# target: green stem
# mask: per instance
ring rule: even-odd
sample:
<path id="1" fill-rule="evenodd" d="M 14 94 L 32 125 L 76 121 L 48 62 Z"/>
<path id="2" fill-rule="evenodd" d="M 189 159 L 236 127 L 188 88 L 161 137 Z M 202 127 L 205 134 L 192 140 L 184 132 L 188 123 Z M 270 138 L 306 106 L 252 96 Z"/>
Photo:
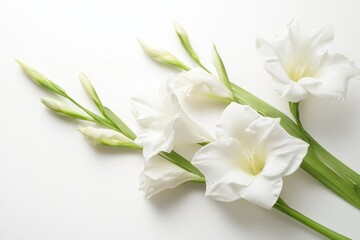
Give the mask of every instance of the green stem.
<path id="1" fill-rule="evenodd" d="M 301 133 L 302 137 L 303 140 L 309 143 L 309 140 L 305 130 L 302 124 L 300 119 L 300 115 L 299 108 L 300 102 L 289 102 L 289 107 L 290 111 L 294 117 L 297 125 Z"/>
<path id="2" fill-rule="evenodd" d="M 341 177 L 343 181 L 344 181 L 350 186 L 355 189 L 356 189 L 356 184 L 352 178 L 345 172 L 344 172 L 340 170 L 345 168 L 343 163 L 341 167 L 338 163 L 337 167 L 336 167 L 330 162 L 334 162 L 335 161 L 330 161 L 325 158 L 324 157 L 321 153 L 323 151 L 319 151 L 319 148 L 314 148 L 314 140 L 310 140 L 313 138 L 310 138 L 308 133 L 305 130 L 303 126 L 301 121 L 299 108 L 300 106 L 300 102 L 289 102 L 290 113 L 291 112 L 295 119 L 303 140 L 307 142 L 314 151 L 315 152 L 315 156 L 319 161 L 320 162 L 326 165 L 332 169 L 337 175 Z"/>
<path id="3" fill-rule="evenodd" d="M 275 202 L 274 208 L 282 212 L 291 217 L 310 228 L 323 235 L 329 238 L 329 239 L 338 240 L 349 240 L 350 238 L 344 236 L 314 221 L 301 213 L 290 207 L 289 207 L 280 197 L 276 203 Z"/>
<path id="4" fill-rule="evenodd" d="M 118 131 L 117 127 L 112 124 L 112 123 L 100 116 L 94 113 L 87 109 L 77 102 L 72 98 L 69 95 L 65 94 L 64 97 L 66 98 L 86 113 L 91 117 L 97 122 L 102 124 L 111 129 Z"/>

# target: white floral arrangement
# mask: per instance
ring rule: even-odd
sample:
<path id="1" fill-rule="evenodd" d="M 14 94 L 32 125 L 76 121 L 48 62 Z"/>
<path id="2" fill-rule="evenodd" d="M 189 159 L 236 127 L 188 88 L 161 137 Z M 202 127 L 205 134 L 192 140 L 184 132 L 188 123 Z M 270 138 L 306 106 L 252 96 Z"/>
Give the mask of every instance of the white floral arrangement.
<path id="1" fill-rule="evenodd" d="M 330 239 L 349 239 L 319 224 L 293 209 L 280 198 L 284 177 L 293 173 L 301 167 L 330 190 L 358 209 L 360 209 L 360 175 L 348 167 L 322 147 L 302 126 L 299 106 L 301 101 L 312 95 L 316 97 L 344 101 L 346 96 L 347 86 L 350 80 L 360 76 L 360 69 L 345 56 L 327 52 L 334 36 L 332 26 L 315 29 L 308 29 L 299 25 L 294 19 L 288 26 L 288 32 L 285 36 L 267 40 L 260 38 L 256 38 L 256 46 L 266 71 L 270 74 L 276 91 L 289 102 L 289 107 L 295 121 L 278 110 L 230 81 L 222 60 L 215 46 L 213 50 L 213 63 L 217 73 L 211 73 L 202 63 L 198 55 L 192 46 L 186 32 L 178 23 L 174 24 L 176 32 L 183 47 L 198 66 L 192 69 L 166 50 L 156 49 L 143 42 L 139 41 L 146 54 L 156 61 L 181 70 L 164 81 L 153 91 L 147 91 L 131 99 L 132 112 L 142 130 L 136 134 L 114 113 L 102 103 L 95 89 L 87 77 L 82 73 L 79 78 L 84 89 L 99 111 L 95 113 L 86 108 L 68 95 L 66 91 L 37 71 L 21 62 L 17 61 L 30 79 L 50 92 L 66 99 L 81 111 L 76 110 L 64 102 L 51 98 L 42 98 L 42 103 L 57 114 L 96 124 L 100 127 L 86 126 L 77 129 L 95 145 L 100 145 L 141 150 L 145 159 L 144 169 L 140 175 L 140 189 L 148 198 L 167 189 L 171 189 L 188 182 L 204 183 L 206 187 L 205 195 L 219 201 L 228 202 L 244 199 L 266 209 L 277 209 L 302 223 Z M 201 123 L 195 121 L 183 106 L 185 101 L 190 104 L 201 102 L 210 105 L 215 102 L 222 102 L 223 111 L 214 129 L 205 129 Z M 198 150 L 189 159 L 176 152 L 179 147 L 186 149 L 191 146 Z"/>

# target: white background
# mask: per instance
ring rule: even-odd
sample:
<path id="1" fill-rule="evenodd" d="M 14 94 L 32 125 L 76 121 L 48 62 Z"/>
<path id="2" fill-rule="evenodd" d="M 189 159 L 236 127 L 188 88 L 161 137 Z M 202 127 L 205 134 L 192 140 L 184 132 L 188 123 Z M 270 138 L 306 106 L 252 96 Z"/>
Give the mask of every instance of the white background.
<path id="1" fill-rule="evenodd" d="M 85 104 L 89 103 L 76 77 L 81 70 L 90 77 L 103 101 L 135 129 L 136 124 L 130 113 L 128 102 L 130 96 L 142 90 L 149 89 L 168 77 L 172 69 L 155 64 L 144 55 L 135 37 L 169 50 L 188 63 L 192 63 L 180 46 L 172 27 L 172 21 L 177 20 L 186 28 L 196 49 L 206 65 L 210 65 L 211 44 L 215 42 L 227 67 L 231 80 L 287 113 L 287 103 L 274 92 L 269 77 L 262 68 L 254 46 L 255 36 L 269 36 L 286 31 L 286 24 L 294 17 L 309 28 L 333 23 L 335 29 L 335 40 L 331 51 L 342 53 L 360 64 L 360 3 L 356 1 L 241 1 L 124 1 L 112 0 L 94 1 L 86 0 L 40 1 L 0 0 L 0 216 L 0 240 L 88 239 L 149 239 L 153 240 L 200 239 L 322 239 L 320 236 L 276 210 L 267 211 L 243 201 L 224 204 L 204 197 L 204 186 L 191 183 L 162 193 L 148 201 L 138 189 L 138 176 L 142 169 L 143 159 L 140 153 L 92 146 L 74 129 L 82 123 L 57 117 L 39 102 L 39 96 L 50 96 L 27 79 L 13 60 L 17 58 L 38 69 Z M 359 150 L 360 134 L 360 82 L 352 81 L 349 86 L 347 101 L 343 103 L 311 98 L 302 104 L 303 124 L 319 142 L 356 171 L 360 172 Z M 286 178 L 282 196 L 290 205 L 323 224 L 355 239 L 360 239 L 360 212 L 323 187 L 305 172 L 301 170 Z"/>

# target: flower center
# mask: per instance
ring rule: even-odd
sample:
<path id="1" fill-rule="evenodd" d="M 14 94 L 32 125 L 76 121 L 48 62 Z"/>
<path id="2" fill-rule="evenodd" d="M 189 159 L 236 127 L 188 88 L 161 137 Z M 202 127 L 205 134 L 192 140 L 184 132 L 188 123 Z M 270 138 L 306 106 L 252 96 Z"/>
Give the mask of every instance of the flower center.
<path id="1" fill-rule="evenodd" d="M 251 174 L 255 176 L 259 174 L 263 169 L 265 165 L 264 161 L 260 158 L 256 156 L 254 147 L 253 147 L 250 149 L 245 151 L 244 154 L 246 157 L 247 162 L 248 164 L 247 171 Z"/>
<path id="2" fill-rule="evenodd" d="M 305 77 L 309 77 L 313 76 L 313 71 L 309 64 L 309 61 L 306 59 L 301 59 L 296 61 L 291 65 L 290 65 L 286 72 L 291 80 L 295 82 L 297 82 L 301 79 Z"/>

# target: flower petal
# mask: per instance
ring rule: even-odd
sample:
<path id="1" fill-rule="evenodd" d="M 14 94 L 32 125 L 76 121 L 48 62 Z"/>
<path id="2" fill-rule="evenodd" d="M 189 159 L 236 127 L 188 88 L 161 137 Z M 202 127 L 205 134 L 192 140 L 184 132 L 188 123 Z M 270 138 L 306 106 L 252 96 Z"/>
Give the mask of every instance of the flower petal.
<path id="1" fill-rule="evenodd" d="M 145 129 L 140 132 L 135 140 L 135 143 L 141 146 L 143 146 L 143 154 L 146 159 L 148 159 L 154 156 L 160 152 L 162 151 L 167 152 L 171 152 L 174 146 L 174 135 L 175 135 L 174 131 L 172 127 L 174 123 L 169 123 L 166 127 L 165 129 L 156 129 L 154 128 L 150 129 Z"/>
<path id="2" fill-rule="evenodd" d="M 171 97 L 172 99 L 171 93 L 165 90 L 162 86 L 158 91 L 150 93 L 146 92 L 137 96 L 131 98 L 131 105 L 133 114 L 136 119 L 143 128 L 147 128 L 151 126 L 161 126 L 166 125 L 167 122 L 171 121 L 176 112 L 174 108 L 171 103 Z"/>
<path id="3" fill-rule="evenodd" d="M 264 160 L 265 164 L 261 174 L 262 175 L 270 177 L 280 177 L 288 175 L 292 173 L 298 169 L 307 152 L 308 144 L 305 142 L 288 134 L 280 125 L 280 119 L 275 119 L 266 117 L 262 117 L 254 121 L 251 126 L 247 130 L 248 133 L 253 135 L 255 140 L 254 143 L 256 157 Z"/>
<path id="4" fill-rule="evenodd" d="M 255 110 L 250 107 L 246 105 L 241 105 L 233 102 L 225 108 L 216 127 L 216 137 L 220 139 L 234 138 L 238 140 L 243 143 L 247 142 L 247 137 L 245 131 L 250 125 L 253 121 L 260 117 L 260 116 Z"/>
<path id="5" fill-rule="evenodd" d="M 163 158 L 158 156 L 156 156 L 151 158 L 145 163 L 145 167 L 143 171 L 140 176 L 140 190 L 144 192 L 147 198 L 149 198 L 158 193 L 164 190 L 174 188 L 186 182 L 191 181 L 198 178 L 197 176 L 189 172 L 188 172 L 174 164 Z"/>
<path id="6" fill-rule="evenodd" d="M 306 98 L 313 92 L 318 96 L 334 95 L 333 90 L 327 93 L 325 88 L 318 87 L 322 85 L 316 81 L 318 73 L 321 67 L 321 61 L 329 46 L 332 42 L 334 37 L 333 28 L 331 25 L 320 28 L 312 29 L 302 27 L 294 19 L 288 26 L 289 33 L 285 36 L 279 39 L 268 42 L 260 38 L 256 42 L 257 48 L 261 57 L 262 57 L 265 69 L 272 77 L 276 90 L 282 97 L 287 99 L 292 102 L 297 102 Z M 322 89 L 326 91 L 320 90 L 320 94 L 318 89 Z"/>
<path id="7" fill-rule="evenodd" d="M 289 54 L 288 53 L 289 50 L 284 53 L 283 56 L 280 55 L 282 51 L 275 49 L 269 42 L 259 37 L 256 41 L 256 47 L 262 59 L 265 70 L 271 75 L 275 89 L 279 93 L 282 98 L 285 98 L 292 102 L 297 102 L 304 99 L 308 98 L 308 93 L 302 86 L 295 82 L 291 80 L 286 71 L 284 64 L 290 61 L 291 56 L 286 56 L 285 53 Z M 286 40 L 283 40 L 281 45 L 280 43 L 276 44 L 280 46 L 283 44 L 286 45 Z"/>
<path id="8" fill-rule="evenodd" d="M 206 195 L 211 197 L 219 201 L 234 201 L 241 198 L 241 192 L 244 187 L 249 185 L 253 181 L 254 177 L 249 172 L 248 168 L 249 168 L 247 161 L 241 161 L 241 158 L 245 158 L 243 148 L 239 141 L 235 139 L 230 139 L 226 140 L 218 140 L 207 145 L 200 149 L 194 156 L 192 160 L 193 165 L 199 169 L 204 175 L 206 179 Z"/>
<path id="9" fill-rule="evenodd" d="M 280 83 L 289 83 L 291 80 L 288 76 L 284 69 L 283 62 L 281 58 L 282 57 L 279 50 L 276 46 L 282 46 L 282 44 L 286 44 L 286 39 L 277 40 L 278 44 L 271 43 L 260 37 L 256 39 L 256 47 L 264 65 L 266 71 L 272 76 L 274 80 L 279 82 Z M 274 39 L 273 42 L 275 41 Z"/>
<path id="10" fill-rule="evenodd" d="M 185 115 L 183 112 L 182 117 L 177 117 L 174 122 L 174 126 L 173 127 L 175 135 L 175 144 L 187 144 L 196 143 L 209 142 L 215 139 L 204 129 L 199 126 Z"/>
<path id="11" fill-rule="evenodd" d="M 181 96 L 179 95 L 185 96 L 193 100 L 204 100 L 215 99 L 219 100 L 230 101 L 231 97 L 231 93 L 221 82 L 216 76 L 208 73 L 200 68 L 196 68 L 189 71 L 184 71 L 174 76 L 169 85 L 172 90 L 176 95 Z"/>
<path id="12" fill-rule="evenodd" d="M 344 56 L 337 54 L 324 54 L 316 74 L 313 78 L 309 78 L 301 79 L 299 82 L 305 89 L 313 95 L 318 97 L 335 99 L 336 100 L 345 100 L 348 83 L 350 79 L 360 76 L 360 69 L 355 66 L 354 63 Z"/>
<path id="13" fill-rule="evenodd" d="M 210 141 L 213 139 L 207 131 L 199 126 L 186 115 L 178 101 L 175 95 L 170 92 L 169 85 L 169 81 L 165 81 L 160 87 L 156 93 L 146 94 L 132 98 L 132 110 L 135 117 L 143 129 L 139 134 L 135 142 L 143 147 L 143 153 L 146 159 L 148 159 L 162 151 L 167 152 L 171 152 L 175 144 L 188 143 L 197 143 Z"/>
<path id="14" fill-rule="evenodd" d="M 305 58 L 309 56 L 306 55 L 314 55 L 316 56 L 324 54 L 328 49 L 334 38 L 334 33 L 333 26 L 329 25 L 319 28 L 305 28 L 299 25 L 299 23 L 294 19 L 288 24 L 289 34 L 289 40 L 292 46 L 294 55 L 299 57 L 301 56 Z"/>
<path id="15" fill-rule="evenodd" d="M 274 179 L 266 177 L 267 176 L 258 175 L 250 185 L 243 190 L 242 197 L 248 201 L 266 209 L 271 209 L 278 199 L 282 188 L 283 182 L 281 178 L 274 178 Z"/>

